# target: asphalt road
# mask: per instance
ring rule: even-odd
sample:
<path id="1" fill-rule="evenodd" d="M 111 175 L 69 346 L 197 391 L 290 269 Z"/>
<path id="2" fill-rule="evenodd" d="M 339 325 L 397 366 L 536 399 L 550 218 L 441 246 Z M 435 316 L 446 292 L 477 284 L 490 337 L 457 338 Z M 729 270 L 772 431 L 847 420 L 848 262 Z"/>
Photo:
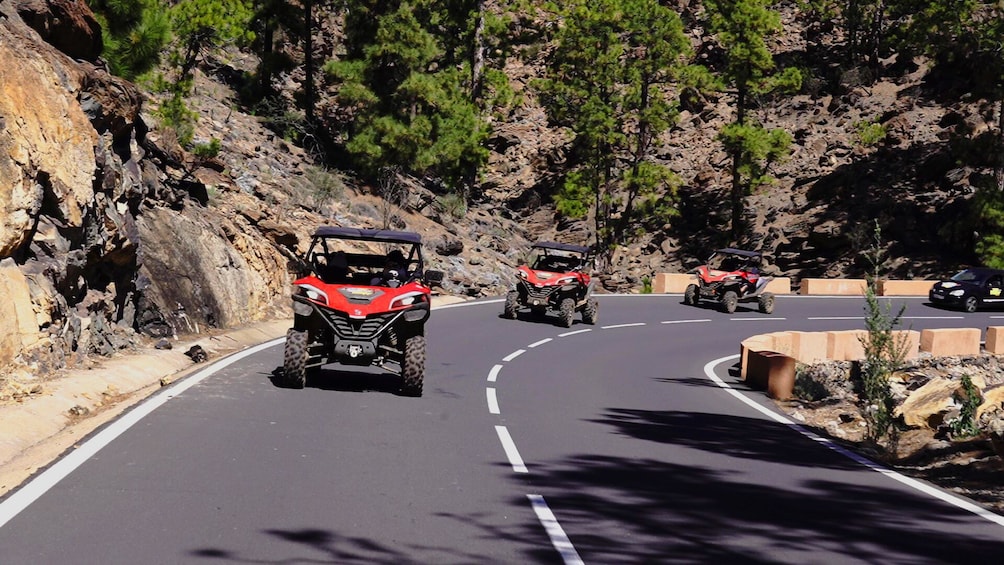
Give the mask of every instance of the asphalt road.
<path id="1" fill-rule="evenodd" d="M 423 398 L 397 396 L 392 376 L 326 371 L 324 380 L 299 391 L 276 387 L 271 378 L 282 357 L 281 343 L 267 344 L 179 382 L 91 436 L 79 449 L 0 502 L 0 564 L 212 563 L 841 563 L 981 563 L 1004 554 L 1004 518 L 972 511 L 963 500 L 857 461 L 775 418 L 763 393 L 747 390 L 732 371 L 741 338 L 771 331 L 863 328 L 862 298 L 779 297 L 773 316 L 742 307 L 734 314 L 682 305 L 679 296 L 601 296 L 599 325 L 559 328 L 549 319 L 504 320 L 497 300 L 436 309 L 428 325 L 429 359 Z M 920 299 L 908 299 L 903 328 L 1004 326 L 1002 313 L 964 314 L 930 308 Z"/>

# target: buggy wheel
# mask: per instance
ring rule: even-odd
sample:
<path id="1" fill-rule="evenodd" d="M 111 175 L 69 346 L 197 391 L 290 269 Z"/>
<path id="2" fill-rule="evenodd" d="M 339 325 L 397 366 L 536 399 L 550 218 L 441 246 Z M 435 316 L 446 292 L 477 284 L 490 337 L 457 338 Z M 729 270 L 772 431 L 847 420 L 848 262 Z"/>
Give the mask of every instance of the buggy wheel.
<path id="1" fill-rule="evenodd" d="M 569 298 L 564 298 L 560 304 L 560 313 L 559 318 L 562 326 L 568 328 L 572 326 L 575 310 L 575 304 L 573 299 Z"/>
<path id="2" fill-rule="evenodd" d="M 422 396 L 426 355 L 426 338 L 422 335 L 416 335 L 408 338 L 405 342 L 401 376 L 402 380 L 401 393 L 410 396 Z"/>
<path id="3" fill-rule="evenodd" d="M 732 291 L 726 291 L 723 295 L 721 301 L 723 309 L 728 313 L 731 314 L 735 312 L 738 302 L 738 296 L 736 292 Z"/>
<path id="4" fill-rule="evenodd" d="M 978 305 L 978 300 L 976 296 L 968 296 L 965 300 L 963 306 L 965 312 L 971 313 L 976 312 Z"/>
<path id="5" fill-rule="evenodd" d="M 693 306 L 698 304 L 698 286 L 695 284 L 691 284 L 687 286 L 684 295 L 684 304 Z"/>
<path id="6" fill-rule="evenodd" d="M 598 301 L 594 299 L 589 299 L 582 311 L 582 318 L 584 323 L 592 325 L 596 324 L 598 317 Z"/>
<path id="7" fill-rule="evenodd" d="M 511 291 L 507 293 L 504 306 L 503 317 L 509 319 L 516 319 L 517 315 L 519 296 L 518 291 Z"/>
<path id="8" fill-rule="evenodd" d="M 287 333 L 284 351 L 283 380 L 285 385 L 291 388 L 303 389 L 306 383 L 306 368 L 308 357 L 308 332 L 290 329 Z"/>
<path id="9" fill-rule="evenodd" d="M 775 299 L 774 294 L 765 292 L 758 297 L 758 308 L 760 312 L 766 314 L 770 314 L 774 311 Z"/>

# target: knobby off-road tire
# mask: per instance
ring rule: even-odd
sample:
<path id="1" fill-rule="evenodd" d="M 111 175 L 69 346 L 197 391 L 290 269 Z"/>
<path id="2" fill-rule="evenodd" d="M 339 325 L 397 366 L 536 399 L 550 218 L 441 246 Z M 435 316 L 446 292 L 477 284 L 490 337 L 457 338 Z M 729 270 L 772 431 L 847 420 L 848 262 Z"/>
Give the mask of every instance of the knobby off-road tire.
<path id="1" fill-rule="evenodd" d="M 507 319 L 516 319 L 518 309 L 519 295 L 517 291 L 511 291 L 507 293 L 504 306 L 503 317 Z"/>
<path id="2" fill-rule="evenodd" d="M 684 304 L 692 306 L 697 305 L 698 301 L 698 292 L 699 290 L 697 284 L 689 284 L 685 290 L 684 297 Z"/>
<path id="3" fill-rule="evenodd" d="M 287 387 L 301 389 L 305 387 L 307 374 L 306 367 L 309 355 L 308 348 L 308 336 L 307 332 L 291 329 L 287 332 L 284 351 L 283 382 Z"/>
<path id="4" fill-rule="evenodd" d="M 758 297 L 758 308 L 761 313 L 767 314 L 771 314 L 774 310 L 775 302 L 775 298 L 773 294 L 765 292 Z"/>
<path id="5" fill-rule="evenodd" d="M 586 303 L 582 311 L 582 318 L 584 323 L 591 325 L 596 325 L 598 318 L 598 301 L 594 299 L 589 299 Z"/>
<path id="6" fill-rule="evenodd" d="M 422 395 L 424 382 L 424 376 L 426 357 L 426 338 L 422 335 L 416 335 L 407 339 L 404 348 L 404 356 L 402 362 L 401 372 L 402 382 L 401 391 L 404 395 L 417 397 Z"/>
<path id="7" fill-rule="evenodd" d="M 971 313 L 976 312 L 978 305 L 978 299 L 974 296 L 970 296 L 965 299 L 963 306 L 965 312 Z"/>
<path id="8" fill-rule="evenodd" d="M 732 291 L 726 291 L 722 297 L 722 306 L 725 312 L 731 314 L 735 312 L 738 302 L 738 296 L 736 292 Z"/>
<path id="9" fill-rule="evenodd" d="M 573 299 L 569 298 L 565 298 L 560 302 L 559 320 L 561 325 L 566 328 L 572 327 L 575 311 L 575 304 Z"/>

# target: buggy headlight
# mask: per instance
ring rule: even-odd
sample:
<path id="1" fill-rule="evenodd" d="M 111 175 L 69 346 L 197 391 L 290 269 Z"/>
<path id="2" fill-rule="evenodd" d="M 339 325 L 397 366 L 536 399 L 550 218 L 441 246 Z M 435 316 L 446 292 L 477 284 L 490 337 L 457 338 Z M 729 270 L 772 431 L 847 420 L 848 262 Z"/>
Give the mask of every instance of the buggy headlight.
<path id="1" fill-rule="evenodd" d="M 953 288 L 959 286 L 959 284 L 955 282 L 951 281 L 946 281 L 942 283 L 941 282 L 941 287 L 946 289 L 951 288 Z"/>
<path id="2" fill-rule="evenodd" d="M 529 277 L 528 276 L 526 272 L 522 270 L 518 270 L 517 273 L 519 277 L 523 279 L 527 279 Z"/>
<path id="3" fill-rule="evenodd" d="M 950 292 L 948 293 L 952 296 L 956 297 L 960 297 L 964 295 L 964 289 L 958 289 Z"/>
<path id="4" fill-rule="evenodd" d="M 306 295 L 311 300 L 321 302 L 328 305 L 328 295 L 323 291 L 312 285 L 307 284 L 298 285 L 298 292 L 302 295 Z"/>
<path id="5" fill-rule="evenodd" d="M 413 291 L 404 294 L 394 299 L 389 307 L 394 308 L 409 306 L 417 302 L 423 302 L 425 299 L 425 293 L 417 291 Z"/>
<path id="6" fill-rule="evenodd" d="M 556 281 L 557 284 L 566 284 L 571 283 L 575 281 L 575 277 L 564 277 Z"/>

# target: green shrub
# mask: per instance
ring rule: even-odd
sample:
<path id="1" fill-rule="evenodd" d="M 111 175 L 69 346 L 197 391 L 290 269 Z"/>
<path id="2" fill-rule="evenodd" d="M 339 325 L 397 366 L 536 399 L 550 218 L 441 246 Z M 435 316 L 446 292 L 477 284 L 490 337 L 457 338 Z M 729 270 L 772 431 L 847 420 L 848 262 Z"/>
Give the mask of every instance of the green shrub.
<path id="1" fill-rule="evenodd" d="M 973 437 L 980 433 L 976 420 L 976 412 L 981 402 L 982 398 L 980 392 L 968 374 L 963 374 L 961 378 L 962 389 L 961 408 L 959 416 L 951 421 L 949 425 L 953 437 L 960 438 Z"/>
<path id="2" fill-rule="evenodd" d="M 466 215 L 467 209 L 467 205 L 463 196 L 455 192 L 437 197 L 436 201 L 438 209 L 454 218 L 461 219 Z"/>
<path id="3" fill-rule="evenodd" d="M 864 120 L 855 123 L 854 126 L 858 142 L 861 146 L 868 147 L 876 145 L 884 140 L 887 135 L 887 131 L 884 125 L 872 120 Z"/>
<path id="4" fill-rule="evenodd" d="M 865 356 L 860 366 L 859 377 L 865 404 L 862 412 L 868 427 L 869 438 L 876 441 L 889 433 L 892 425 L 893 399 L 890 384 L 890 375 L 901 367 L 906 356 L 906 336 L 893 333 L 899 325 L 906 307 L 902 305 L 896 314 L 892 314 L 890 303 L 884 305 L 879 302 L 877 289 L 882 261 L 880 228 L 876 220 L 874 232 L 875 238 L 873 247 L 865 256 L 872 266 L 872 272 L 867 275 L 865 318 L 867 333 L 861 339 Z"/>

